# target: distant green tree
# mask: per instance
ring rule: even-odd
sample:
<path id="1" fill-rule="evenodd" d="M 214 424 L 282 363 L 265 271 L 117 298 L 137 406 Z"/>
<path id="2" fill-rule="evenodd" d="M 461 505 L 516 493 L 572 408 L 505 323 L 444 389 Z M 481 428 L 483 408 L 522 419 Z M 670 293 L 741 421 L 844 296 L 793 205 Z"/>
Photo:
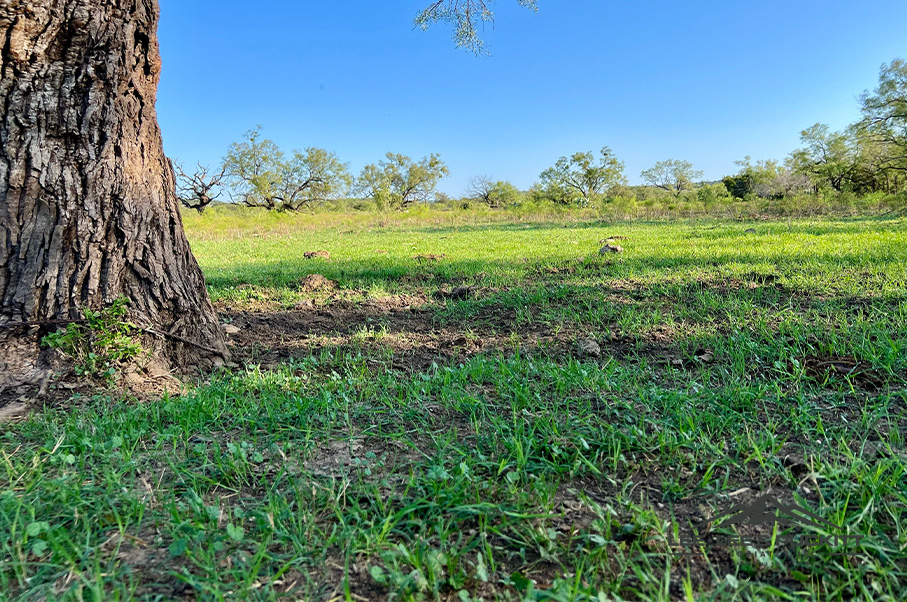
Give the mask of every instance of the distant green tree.
<path id="1" fill-rule="evenodd" d="M 720 202 L 725 201 L 729 198 L 729 194 L 725 185 L 720 183 L 708 183 L 703 185 L 696 189 L 696 199 L 703 204 L 707 210 Z"/>
<path id="2" fill-rule="evenodd" d="M 471 181 L 467 190 L 467 198 L 474 201 L 483 203 L 493 208 L 502 208 L 520 201 L 521 195 L 520 191 L 509 182 L 500 180 L 496 181 L 486 176 L 478 176 Z"/>
<path id="3" fill-rule="evenodd" d="M 827 125 L 818 123 L 801 132 L 801 142 L 804 146 L 791 154 L 791 163 L 795 171 L 809 176 L 817 189 L 829 186 L 838 193 L 846 189 L 854 166 L 854 157 L 853 146 L 844 132 L 832 132 Z"/>
<path id="4" fill-rule="evenodd" d="M 455 202 L 455 199 L 448 194 L 442 191 L 435 192 L 431 201 L 432 203 L 440 205 L 447 205 Z"/>
<path id="5" fill-rule="evenodd" d="M 887 65 L 883 65 L 880 71 L 879 84 L 874 92 L 865 91 L 861 97 L 863 118 L 858 125 L 860 129 L 871 135 L 875 141 L 885 147 L 886 168 L 907 173 L 907 60 L 896 59 Z"/>
<path id="6" fill-rule="evenodd" d="M 561 157 L 552 168 L 545 170 L 540 176 L 541 188 L 556 202 L 563 204 L 577 203 L 588 207 L 609 191 L 618 186 L 626 185 L 627 181 L 623 173 L 625 165 L 616 158 L 610 148 L 604 146 L 600 152 L 601 157 L 597 163 L 593 152 L 580 152 L 568 157 Z"/>
<path id="7" fill-rule="evenodd" d="M 862 194 L 883 191 L 890 193 L 897 193 L 902 189 L 907 178 L 907 170 L 900 169 L 898 155 L 899 151 L 896 146 L 866 131 L 859 123 L 849 128 L 848 133 L 854 145 L 854 165 L 850 174 L 851 188 L 855 193 Z"/>
<path id="8" fill-rule="evenodd" d="M 311 147 L 301 151 L 296 151 L 288 158 L 273 141 L 261 138 L 259 127 L 246 133 L 246 140 L 232 145 L 224 160 L 224 168 L 231 182 L 233 194 L 242 203 L 250 207 L 261 207 L 271 210 L 286 210 L 297 211 L 304 207 L 336 198 L 347 191 L 352 182 L 347 166 L 333 153 L 322 149 Z"/>
<path id="9" fill-rule="evenodd" d="M 432 154 L 415 163 L 409 156 L 388 152 L 383 160 L 376 164 L 366 165 L 359 178 L 358 187 L 365 196 L 374 199 L 379 208 L 387 208 L 401 210 L 416 202 L 427 202 L 432 199 L 440 180 L 449 175 L 449 170 L 437 154 Z"/>
<path id="10" fill-rule="evenodd" d="M 703 171 L 695 170 L 691 162 L 680 160 L 658 161 L 653 167 L 641 172 L 641 176 L 646 183 L 679 196 L 684 191 L 693 189 L 695 181 L 703 178 Z"/>
<path id="11" fill-rule="evenodd" d="M 527 199 L 534 203 L 541 203 L 548 202 L 560 205 L 570 205 L 575 201 L 574 196 L 566 189 L 551 182 L 542 183 L 536 181 L 527 192 Z"/>
<path id="12" fill-rule="evenodd" d="M 776 161 L 768 160 L 761 160 L 753 163 L 750 156 L 746 156 L 743 160 L 735 161 L 736 165 L 740 167 L 740 171 L 735 175 L 726 177 L 722 180 L 731 196 L 740 199 L 745 199 L 751 196 L 771 196 L 771 183 L 778 175 L 781 170 Z"/>

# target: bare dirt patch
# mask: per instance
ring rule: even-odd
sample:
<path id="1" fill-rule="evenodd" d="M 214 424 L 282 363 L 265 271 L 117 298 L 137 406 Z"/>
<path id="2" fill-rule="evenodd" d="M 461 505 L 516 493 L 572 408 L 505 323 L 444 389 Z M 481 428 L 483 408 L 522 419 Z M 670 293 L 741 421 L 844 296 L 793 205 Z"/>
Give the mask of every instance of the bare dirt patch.
<path id="1" fill-rule="evenodd" d="M 447 257 L 447 254 L 418 254 L 412 258 L 421 263 L 431 263 L 439 261 Z"/>
<path id="2" fill-rule="evenodd" d="M 336 289 L 336 283 L 319 274 L 311 274 L 303 278 L 299 283 L 299 290 L 306 292 L 315 292 L 330 291 Z"/>
<path id="3" fill-rule="evenodd" d="M 870 365 L 850 357 L 818 356 L 808 356 L 802 361 L 807 376 L 820 381 L 824 381 L 828 379 L 846 379 L 860 387 L 866 390 L 873 391 L 878 390 L 884 387 L 885 381 L 879 374 L 875 373 Z"/>
<path id="4" fill-rule="evenodd" d="M 275 365 L 307 356 L 322 348 L 361 348 L 365 350 L 389 349 L 393 354 L 392 367 L 409 371 L 423 371 L 435 363 L 440 364 L 481 353 L 543 350 L 557 354 L 575 354 L 575 333 L 564 330 L 557 332 L 543 325 L 518 325 L 513 310 L 496 307 L 485 308 L 467 321 L 453 325 L 443 324 L 436 314 L 429 297 L 422 295 L 396 295 L 370 299 L 360 303 L 339 299 L 299 303 L 295 309 L 268 312 L 228 311 L 221 315 L 240 330 L 230 338 L 236 360 L 265 365 Z M 460 297 L 461 291 L 449 298 Z M 473 295 L 471 288 L 465 295 Z"/>

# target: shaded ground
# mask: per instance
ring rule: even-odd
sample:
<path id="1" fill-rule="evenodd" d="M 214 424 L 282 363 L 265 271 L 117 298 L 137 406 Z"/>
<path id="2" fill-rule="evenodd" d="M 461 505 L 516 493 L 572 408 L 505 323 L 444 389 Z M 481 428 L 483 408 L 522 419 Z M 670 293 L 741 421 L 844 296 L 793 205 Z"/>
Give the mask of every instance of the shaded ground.
<path id="1" fill-rule="evenodd" d="M 372 299 L 360 304 L 339 300 L 311 301 L 294 310 L 267 312 L 223 312 L 223 318 L 241 331 L 230 338 L 237 359 L 273 366 L 295 358 L 303 358 L 327 347 L 356 348 L 387 352 L 392 355 L 394 368 L 412 372 L 426 370 L 434 364 L 441 365 L 481 353 L 505 352 L 512 353 L 515 349 L 559 355 L 573 354 L 576 350 L 575 340 L 578 333 L 564 330 L 556 333 L 549 327 L 538 325 L 527 328 L 517 324 L 513 312 L 496 308 L 483 312 L 464 323 L 446 324 L 439 318 L 432 299 L 426 296 L 397 295 Z"/>

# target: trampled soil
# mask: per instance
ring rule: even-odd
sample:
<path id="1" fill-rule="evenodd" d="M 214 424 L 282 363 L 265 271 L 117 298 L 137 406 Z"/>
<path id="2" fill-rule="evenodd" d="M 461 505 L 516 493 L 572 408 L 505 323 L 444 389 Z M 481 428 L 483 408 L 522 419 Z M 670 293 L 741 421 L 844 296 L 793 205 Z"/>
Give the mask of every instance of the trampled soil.
<path id="1" fill-rule="evenodd" d="M 511 353 L 517 350 L 554 356 L 577 355 L 575 339 L 583 333 L 567 329 L 556 331 L 546 326 L 518 324 L 515 312 L 505 308 L 487 307 L 465 322 L 446 324 L 438 318 L 433 299 L 424 295 L 396 295 L 355 303 L 343 300 L 307 301 L 290 310 L 268 311 L 222 311 L 222 318 L 241 330 L 229 338 L 235 361 L 273 366 L 307 356 L 321 348 L 389 349 L 393 351 L 393 368 L 414 372 L 483 353 Z M 625 356 L 636 345 L 629 340 L 618 339 L 605 343 L 609 355 Z"/>

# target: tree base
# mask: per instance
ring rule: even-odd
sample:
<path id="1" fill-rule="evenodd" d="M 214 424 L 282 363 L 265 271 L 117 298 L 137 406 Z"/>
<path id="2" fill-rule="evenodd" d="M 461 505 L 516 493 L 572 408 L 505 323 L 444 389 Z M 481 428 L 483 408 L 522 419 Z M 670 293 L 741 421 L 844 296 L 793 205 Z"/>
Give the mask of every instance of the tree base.
<path id="1" fill-rule="evenodd" d="M 31 329 L 33 332 L 24 335 L 20 333 L 16 334 L 0 332 L 0 347 L 3 351 L 0 361 L 0 399 L 9 395 L 10 390 L 25 386 L 31 387 L 44 384 L 53 373 L 53 361 L 50 354 L 40 347 L 37 329 Z"/>
<path id="2" fill-rule="evenodd" d="M 72 361 L 57 350 L 42 346 L 40 341 L 47 332 L 47 327 L 24 327 L 16 329 L 0 330 L 0 403 L 0 409 L 17 404 L 31 404 L 37 401 L 50 401 L 57 397 L 51 390 L 59 390 L 62 383 L 67 390 L 82 389 L 94 391 L 111 388 L 143 399 L 181 393 L 183 386 L 179 377 L 186 378 L 197 377 L 224 365 L 230 358 L 225 346 L 222 351 L 192 345 L 166 336 L 147 333 L 139 339 L 143 350 L 136 359 L 119 367 L 118 372 L 112 384 L 100 378 L 76 375 Z"/>

